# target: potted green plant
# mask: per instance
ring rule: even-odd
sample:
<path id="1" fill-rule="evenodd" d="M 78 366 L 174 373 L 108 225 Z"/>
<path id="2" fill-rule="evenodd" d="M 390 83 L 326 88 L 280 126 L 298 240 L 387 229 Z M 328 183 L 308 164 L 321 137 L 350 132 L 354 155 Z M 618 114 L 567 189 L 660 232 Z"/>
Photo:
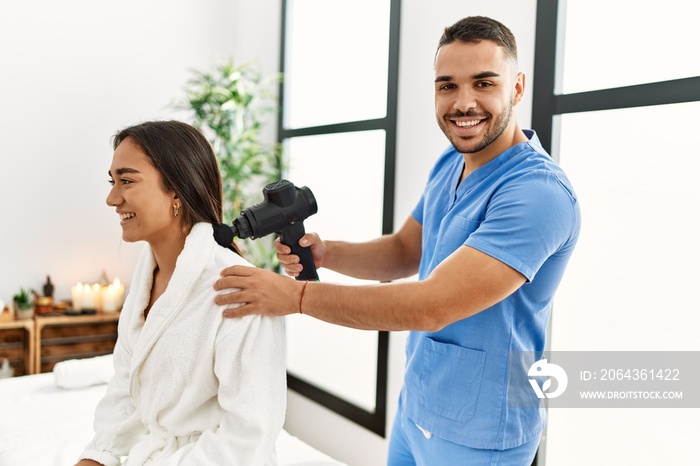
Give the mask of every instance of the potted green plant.
<path id="1" fill-rule="evenodd" d="M 20 288 L 19 292 L 13 296 L 13 301 L 15 308 L 16 314 L 18 319 L 31 319 L 34 315 L 34 304 L 30 290 L 22 288 Z"/>
<path id="2" fill-rule="evenodd" d="M 188 111 L 192 116 L 192 124 L 201 130 L 209 139 L 217 156 L 223 177 L 224 221 L 230 223 L 238 216 L 243 208 L 262 201 L 262 187 L 281 178 L 282 168 L 281 148 L 279 144 L 264 144 L 261 135 L 266 117 L 277 111 L 276 97 L 271 87 L 279 83 L 281 74 L 264 79 L 256 65 L 251 62 L 236 66 L 232 58 L 227 61 L 215 64 L 211 70 L 204 72 L 193 70 L 193 77 L 186 83 L 184 99 L 174 104 L 175 109 Z M 271 243 L 274 238 L 268 237 L 262 239 L 237 241 L 246 258 L 258 266 L 271 269 L 278 265 Z"/>

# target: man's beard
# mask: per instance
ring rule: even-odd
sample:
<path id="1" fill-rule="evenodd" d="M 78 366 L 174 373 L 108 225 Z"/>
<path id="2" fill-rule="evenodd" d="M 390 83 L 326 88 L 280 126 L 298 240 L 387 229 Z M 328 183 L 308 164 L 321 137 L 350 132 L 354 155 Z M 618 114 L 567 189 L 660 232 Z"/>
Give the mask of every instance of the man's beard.
<path id="1" fill-rule="evenodd" d="M 505 112 L 500 114 L 498 118 L 494 120 L 495 126 L 488 130 L 479 143 L 474 147 L 466 147 L 462 144 L 469 143 L 457 137 L 454 137 L 447 131 L 445 125 L 452 124 L 440 121 L 440 126 L 447 138 L 457 151 L 464 154 L 476 153 L 484 149 L 500 137 L 508 126 L 512 117 L 513 107 L 511 104 Z M 491 121 L 492 115 L 486 111 L 482 116 L 471 110 L 465 113 L 459 112 L 445 117 L 445 120 L 468 117 L 484 117 Z"/>

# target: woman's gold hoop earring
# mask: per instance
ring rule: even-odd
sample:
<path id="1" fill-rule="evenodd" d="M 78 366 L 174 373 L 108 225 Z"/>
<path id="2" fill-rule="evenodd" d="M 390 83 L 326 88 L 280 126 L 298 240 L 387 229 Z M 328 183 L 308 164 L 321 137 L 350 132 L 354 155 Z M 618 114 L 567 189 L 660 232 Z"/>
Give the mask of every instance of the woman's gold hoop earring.
<path id="1" fill-rule="evenodd" d="M 173 207 L 174 211 L 174 215 L 177 217 L 179 214 L 179 205 L 174 205 Z"/>

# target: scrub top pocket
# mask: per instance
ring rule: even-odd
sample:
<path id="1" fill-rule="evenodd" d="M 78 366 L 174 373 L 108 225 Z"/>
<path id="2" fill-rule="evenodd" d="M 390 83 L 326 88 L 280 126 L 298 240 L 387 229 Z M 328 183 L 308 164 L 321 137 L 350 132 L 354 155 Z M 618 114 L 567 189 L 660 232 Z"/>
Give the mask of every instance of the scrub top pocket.
<path id="1" fill-rule="evenodd" d="M 486 358 L 486 352 L 441 342 L 425 337 L 421 343 L 423 372 L 420 378 L 420 387 L 421 399 L 424 409 L 441 417 L 460 422 L 466 422 L 474 416 L 482 380 Z"/>

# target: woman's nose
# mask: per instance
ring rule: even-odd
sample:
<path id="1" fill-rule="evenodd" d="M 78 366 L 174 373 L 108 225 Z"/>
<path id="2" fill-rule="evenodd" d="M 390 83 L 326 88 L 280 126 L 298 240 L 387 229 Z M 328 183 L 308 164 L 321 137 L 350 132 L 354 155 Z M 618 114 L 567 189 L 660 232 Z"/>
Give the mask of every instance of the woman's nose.
<path id="1" fill-rule="evenodd" d="M 111 207 L 119 205 L 121 202 L 121 196 L 118 195 L 115 191 L 116 186 L 112 186 L 108 195 L 106 199 L 106 204 Z"/>

